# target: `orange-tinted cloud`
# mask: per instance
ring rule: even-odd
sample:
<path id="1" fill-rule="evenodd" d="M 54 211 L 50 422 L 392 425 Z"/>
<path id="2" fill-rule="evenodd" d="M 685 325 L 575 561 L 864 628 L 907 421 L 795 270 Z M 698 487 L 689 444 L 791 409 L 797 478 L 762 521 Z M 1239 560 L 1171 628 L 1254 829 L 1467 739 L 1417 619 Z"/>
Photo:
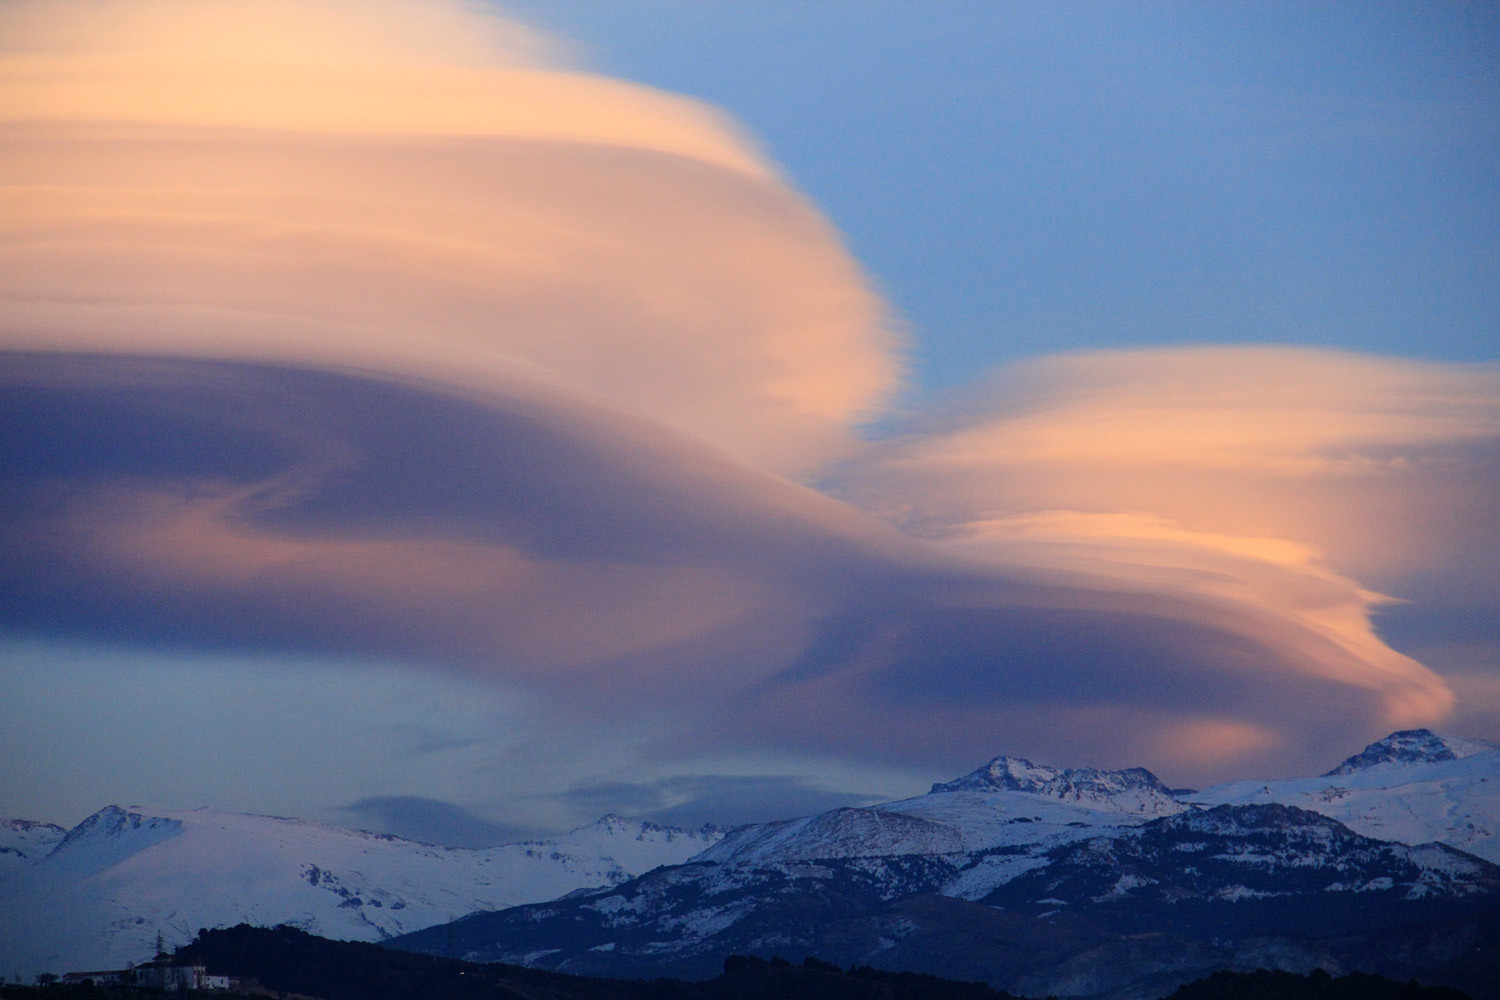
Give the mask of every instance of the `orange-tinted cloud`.
<path id="1" fill-rule="evenodd" d="M 664 753 L 775 747 L 951 769 L 1005 744 L 1060 760 L 1170 765 L 1180 781 L 1222 776 L 1242 761 L 1316 760 L 1394 718 L 1430 721 L 1448 710 L 1448 689 L 1431 672 L 1384 646 L 1368 627 L 1369 594 L 1295 541 L 1212 532 L 1137 513 L 1038 511 L 964 522 L 916 538 L 860 509 L 734 462 L 657 424 L 524 383 L 483 403 L 396 382 L 218 362 L 10 354 L 0 384 L 4 419 L 27 432 L 0 449 L 11 478 L 0 498 L 0 584 L 8 626 L 116 640 L 339 651 L 439 665 L 525 684 L 574 712 L 657 719 Z M 966 495 L 939 476 L 914 484 L 884 466 L 874 450 L 862 489 L 955 505 Z M 1192 739 L 1214 753 L 1184 753 Z"/>
<path id="2" fill-rule="evenodd" d="M 1454 697 L 1440 676 L 1382 641 L 1371 614 L 1435 567 L 1495 604 L 1497 373 L 1492 367 L 1427 365 L 1313 351 L 1228 349 L 1101 353 L 1020 364 L 906 436 L 861 443 L 855 427 L 894 391 L 902 368 L 887 315 L 833 230 L 720 114 L 695 102 L 561 67 L 551 41 L 457 2 L 188 3 L 184 0 L 17 3 L 0 12 L 0 350 L 0 404 L 25 434 L 5 443 L 13 481 L 0 494 L 0 580 L 11 625 L 134 640 L 351 650 L 521 679 L 566 704 L 644 713 L 675 706 L 663 744 L 744 744 L 952 765 L 1031 746 L 1062 761 L 1224 766 L 1446 717 Z M 837 500 L 795 483 L 818 477 L 837 485 Z"/>
<path id="3" fill-rule="evenodd" d="M 0 53 L 3 210 L 0 214 L 0 347 L 208 357 L 336 367 L 415 377 L 482 395 L 520 374 L 643 413 L 759 466 L 798 473 L 847 448 L 849 427 L 891 392 L 900 367 L 882 307 L 826 222 L 785 186 L 725 117 L 695 102 L 601 77 L 516 64 L 515 27 L 456 3 L 189 3 L 184 0 L 111 0 L 105 4 L 25 3 L 7 9 L 9 49 Z"/>
<path id="4" fill-rule="evenodd" d="M 617 80 L 549 66 L 558 59 L 556 42 L 474 5 L 450 0 L 421 4 L 392 0 L 295 2 L 291 0 L 31 0 L 0 9 L 0 119 L 16 122 L 127 123 L 393 136 L 510 136 L 646 150 L 683 156 L 764 178 L 771 172 L 751 145 L 725 117 L 695 101 Z"/>
<path id="5" fill-rule="evenodd" d="M 950 551 L 1012 569 L 1083 573 L 1121 592 L 1185 596 L 1262 613 L 1267 626 L 1321 640 L 1267 669 L 1300 671 L 1382 694 L 1390 725 L 1439 723 L 1453 707 L 1453 693 L 1433 671 L 1388 647 L 1372 627 L 1372 610 L 1390 601 L 1362 579 L 1390 581 L 1443 566 L 1454 547 L 1494 547 L 1487 514 L 1473 508 L 1474 498 L 1492 494 L 1493 459 L 1500 442 L 1500 371 L 1482 366 L 1439 365 L 1283 348 L 1199 348 L 1168 351 L 1113 352 L 1046 359 L 1015 367 L 946 421 L 888 444 L 850 475 L 849 496 L 888 515 Z M 1398 516 L 1409 509 L 1426 512 L 1418 525 Z"/>

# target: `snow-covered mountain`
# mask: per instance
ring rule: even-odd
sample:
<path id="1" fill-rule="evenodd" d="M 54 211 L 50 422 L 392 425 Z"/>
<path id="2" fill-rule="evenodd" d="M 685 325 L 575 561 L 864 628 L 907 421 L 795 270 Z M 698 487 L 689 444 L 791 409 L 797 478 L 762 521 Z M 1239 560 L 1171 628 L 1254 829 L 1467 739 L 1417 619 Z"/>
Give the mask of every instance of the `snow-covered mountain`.
<path id="1" fill-rule="evenodd" d="M 1143 768 L 1109 771 L 1092 768 L 1061 769 L 1035 764 L 1022 758 L 1001 755 L 976 771 L 953 781 L 933 784 L 930 793 L 1013 791 L 1033 794 L 1098 810 L 1119 812 L 1151 817 L 1171 815 L 1184 808 L 1154 774 Z"/>
<path id="2" fill-rule="evenodd" d="M 1443 763 L 1498 749 L 1497 745 L 1482 741 L 1448 735 L 1437 734 L 1425 729 L 1399 731 L 1369 745 L 1361 752 L 1348 758 L 1337 767 L 1326 773 L 1324 777 L 1362 773 L 1384 765 L 1405 765 Z"/>
<path id="3" fill-rule="evenodd" d="M 616 887 L 467 918 L 389 942 L 394 947 L 592 975 L 707 977 L 731 954 L 781 955 L 985 980 L 1008 991 L 1029 995 L 1141 997 L 1145 982 L 1161 975 L 1161 992 L 1220 967 L 1275 965 L 1306 971 L 1331 963 L 1360 967 L 1379 934 L 1442 922 L 1447 931 L 1485 947 L 1499 943 L 1500 867 L 1443 845 L 1408 846 L 1367 838 L 1320 814 L 1275 804 L 1191 809 L 1133 826 L 1110 827 L 1036 853 L 1013 845 L 982 852 L 714 863 L 702 859 L 655 871 Z M 1405 979 L 1421 969 L 1411 962 L 1395 970 Z M 982 868 L 986 890 L 977 890 L 971 875 Z M 1178 956 L 1163 967 L 1162 949 Z"/>
<path id="4" fill-rule="evenodd" d="M 822 815 L 739 828 L 693 860 L 747 866 L 832 858 L 965 855 L 1007 848 L 1004 863 L 988 864 L 968 873 L 958 896 L 987 893 L 990 877 L 1001 878 L 1025 857 L 1037 855 L 1056 845 L 1133 826 L 1192 808 L 1174 799 L 1164 785 L 1148 770 L 1106 771 L 1089 768 L 1060 770 L 1004 755 L 954 781 L 934 784 L 929 794 L 863 808 L 842 808 Z"/>
<path id="5" fill-rule="evenodd" d="M 0 820 L 0 882 L 12 873 L 28 866 L 46 855 L 62 840 L 66 833 L 66 829 L 53 824 L 24 820 Z"/>
<path id="6" fill-rule="evenodd" d="M 1397 732 L 1372 744 L 1322 776 L 1266 781 L 1241 781 L 1213 787 L 1184 798 L 1203 805 L 1281 803 L 1326 815 L 1367 836 L 1410 844 L 1441 842 L 1500 864 L 1500 745 L 1436 733 L 1423 729 Z"/>
<path id="7" fill-rule="evenodd" d="M 612 888 L 472 917 L 390 942 L 392 946 L 607 976 L 712 975 L 728 953 L 816 955 L 826 960 L 981 979 L 1021 994 L 1133 998 L 1158 995 L 1216 968 L 1359 968 L 1409 978 L 1418 974 L 1474 991 L 1489 975 L 1471 970 L 1450 943 L 1458 938 L 1500 953 L 1500 867 L 1463 849 L 1490 847 L 1500 781 L 1500 753 L 1486 743 L 1416 731 L 1392 734 L 1321 778 L 1230 784 L 1178 798 L 1147 770 L 1058 769 L 1007 756 L 911 799 L 738 829 L 682 866 L 660 869 Z M 1500 986 L 1475 993 L 1500 1000 Z"/>
<path id="8" fill-rule="evenodd" d="M 1139 997 L 1217 967 L 1362 968 L 1408 978 L 1425 970 L 1473 992 L 1452 965 L 1454 934 L 1500 945 L 1500 799 L 1500 746 L 1417 730 L 1392 734 L 1319 777 L 1238 782 L 1178 796 L 1147 770 L 1057 769 L 1005 755 L 915 798 L 717 832 L 674 830 L 612 817 L 556 840 L 477 851 L 435 847 L 292 820 L 218 813 L 107 808 L 68 832 L 35 824 L 0 824 L 0 845 L 15 844 L 9 876 L 0 874 L 0 967 L 28 972 L 117 965 L 147 956 L 159 931 L 174 945 L 204 926 L 291 923 L 330 937 L 376 941 L 418 930 L 402 946 L 614 975 L 713 974 L 727 952 L 797 955 L 978 978 L 1027 994 Z M 1381 933 L 1399 941 L 1431 940 L 1430 950 L 1382 945 Z"/>
<path id="9" fill-rule="evenodd" d="M 1500 867 L 1441 844 L 1410 845 L 1386 842 L 1357 834 L 1341 823 L 1311 811 L 1275 804 L 1215 807 L 1205 811 L 1192 810 L 1126 831 L 1106 842 L 1095 839 L 1049 851 L 1046 863 L 1007 881 L 985 901 L 1027 904 L 1044 910 L 1085 900 L 1100 902 L 1132 897 L 1158 901 L 1262 899 L 1326 893 L 1393 893 L 1403 901 L 1438 896 L 1461 898 L 1500 893 Z"/>
<path id="10" fill-rule="evenodd" d="M 735 830 L 695 859 L 706 862 L 755 865 L 826 858 L 877 857 L 908 855 L 942 855 L 962 852 L 964 845 L 960 831 L 952 825 L 902 813 L 878 809 L 844 807 L 817 816 L 747 826 Z"/>
<path id="11" fill-rule="evenodd" d="M 159 931 L 170 946 L 187 942 L 201 926 L 290 923 L 330 938 L 374 941 L 476 912 L 554 898 L 580 888 L 615 885 L 661 865 L 680 863 L 718 838 L 716 831 L 687 831 L 610 816 L 556 839 L 477 850 L 439 847 L 289 819 L 218 812 L 126 809 L 111 805 L 58 836 L 51 851 L 0 880 L 0 967 L 8 973 L 118 967 L 150 957 Z M 31 842 L 44 843 L 50 832 L 31 830 Z M 13 823 L 3 829 L 26 830 L 25 824 Z"/>

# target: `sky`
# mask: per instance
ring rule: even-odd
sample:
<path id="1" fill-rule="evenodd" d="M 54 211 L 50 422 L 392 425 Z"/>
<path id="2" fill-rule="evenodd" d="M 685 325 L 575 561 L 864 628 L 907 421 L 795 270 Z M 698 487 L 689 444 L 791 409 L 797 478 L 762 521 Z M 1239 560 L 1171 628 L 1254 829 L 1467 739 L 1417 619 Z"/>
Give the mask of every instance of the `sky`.
<path id="1" fill-rule="evenodd" d="M 353 0 L 11 0 L 0 8 L 0 745 L 0 815 L 72 823 L 110 802 L 281 814 L 472 847 L 559 831 L 612 812 L 682 824 L 750 822 L 911 795 L 1007 753 L 1058 766 L 1148 766 L 1172 786 L 1323 771 L 1390 730 L 1419 726 L 1500 741 L 1500 13 L 1481 4 L 745 4 Z"/>

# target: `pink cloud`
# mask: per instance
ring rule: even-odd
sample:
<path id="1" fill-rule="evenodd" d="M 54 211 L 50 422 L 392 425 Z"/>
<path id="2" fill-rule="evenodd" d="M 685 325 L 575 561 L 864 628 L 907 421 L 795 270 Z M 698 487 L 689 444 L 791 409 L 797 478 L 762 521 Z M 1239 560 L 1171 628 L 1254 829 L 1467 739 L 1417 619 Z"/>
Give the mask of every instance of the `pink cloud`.
<path id="1" fill-rule="evenodd" d="M 191 4 L 175 0 L 11 4 L 0 16 L 0 346 L 13 361 L 0 386 L 43 438 L 65 442 L 14 477 L 0 569 L 22 625 L 218 643 L 349 649 L 518 679 L 572 708 L 674 714 L 662 744 L 784 746 L 886 759 L 969 762 L 1009 738 L 1057 750 L 1059 760 L 1188 765 L 1187 743 L 1204 769 L 1298 753 L 1350 730 L 1441 721 L 1455 697 L 1438 673 L 1383 641 L 1373 617 L 1428 573 L 1494 604 L 1500 378 L 1493 366 L 1430 365 L 1308 350 L 1207 348 L 1074 355 L 1019 364 L 903 437 L 862 442 L 856 428 L 897 390 L 903 366 L 888 314 L 833 229 L 720 113 L 691 101 L 562 67 L 552 41 L 459 3 Z M 837 499 L 797 483 L 833 481 Z"/>
<path id="2" fill-rule="evenodd" d="M 1391 583 L 1445 566 L 1454 548 L 1494 547 L 1490 515 L 1470 507 L 1470 498 L 1489 493 L 1490 459 L 1500 440 L 1500 374 L 1491 367 L 1429 364 L 1282 348 L 1193 348 L 1170 351 L 1115 352 L 1045 359 L 1012 368 L 948 420 L 884 445 L 851 469 L 846 497 L 887 515 L 951 552 L 1013 570 L 1083 574 L 1104 590 L 1193 598 L 1191 616 L 1212 605 L 1233 606 L 1295 644 L 1299 652 L 1261 669 L 1300 671 L 1382 694 L 1390 725 L 1438 723 L 1453 709 L 1453 695 L 1437 673 L 1386 645 L 1371 623 L 1374 610 L 1391 601 L 1358 578 L 1366 574 Z M 1401 514 L 1426 511 L 1415 525 Z"/>
<path id="3" fill-rule="evenodd" d="M 829 225 L 787 186 L 723 116 L 689 100 L 574 71 L 517 67 L 506 45 L 473 51 L 491 18 L 458 4 L 341 3 L 192 5 L 170 0 L 108 3 L 102 31 L 90 4 L 18 5 L 11 51 L 0 53 L 4 210 L 0 224 L 0 346 L 248 360 L 372 371 L 431 381 L 482 396 L 525 376 L 656 419 L 757 466 L 798 474 L 849 448 L 851 424 L 877 408 L 893 388 L 901 367 L 883 307 Z"/>

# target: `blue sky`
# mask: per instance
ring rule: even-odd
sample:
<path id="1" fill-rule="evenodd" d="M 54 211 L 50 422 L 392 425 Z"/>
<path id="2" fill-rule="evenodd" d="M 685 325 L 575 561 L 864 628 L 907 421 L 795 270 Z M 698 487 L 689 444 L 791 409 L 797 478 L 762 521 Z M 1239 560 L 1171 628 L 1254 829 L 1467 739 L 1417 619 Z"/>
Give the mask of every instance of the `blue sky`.
<path id="1" fill-rule="evenodd" d="M 107 0 L 106 7 L 26 0 L 0 12 L 4 177 L 19 209 L 0 222 L 0 466 L 0 814 L 72 823 L 110 801 L 281 813 L 469 844 L 582 824 L 607 810 L 680 822 L 741 822 L 920 792 L 1004 751 L 1059 765 L 1151 766 L 1171 785 L 1322 770 L 1390 730 L 1416 724 L 1500 740 L 1500 13 L 1485 4 L 799 3 L 432 2 Z"/>
<path id="2" fill-rule="evenodd" d="M 1210 342 L 1293 343 L 1453 360 L 1493 359 L 1500 344 L 1500 185 L 1500 11 L 1488 4 L 998 3 L 953 1 L 937 3 L 522 3 L 513 10 L 580 43 L 586 64 L 710 101 L 735 114 L 836 225 L 914 330 L 915 373 L 922 387 L 951 388 L 996 362 L 1061 350 Z"/>

